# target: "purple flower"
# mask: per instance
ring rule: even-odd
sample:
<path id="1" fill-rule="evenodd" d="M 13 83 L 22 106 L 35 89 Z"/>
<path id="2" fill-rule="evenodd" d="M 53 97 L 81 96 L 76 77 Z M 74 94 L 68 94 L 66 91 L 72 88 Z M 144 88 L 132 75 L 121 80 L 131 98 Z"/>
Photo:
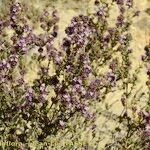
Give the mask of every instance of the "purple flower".
<path id="1" fill-rule="evenodd" d="M 124 0 L 116 0 L 116 3 L 119 5 L 124 5 Z"/>
<path id="2" fill-rule="evenodd" d="M 90 24 L 91 20 L 88 16 L 80 15 L 77 17 L 73 17 L 72 21 L 71 19 L 71 25 L 65 29 L 67 30 L 65 31 L 69 38 L 68 40 L 70 40 L 72 44 L 79 48 L 79 47 L 83 47 L 87 42 L 88 38 L 89 37 L 95 32 L 94 27 L 93 28 Z M 66 41 L 65 43 L 64 47 L 66 45 Z M 67 47 L 69 47 L 68 45 Z"/>
<path id="3" fill-rule="evenodd" d="M 102 7 L 100 9 L 99 7 L 99 11 L 98 9 L 97 15 L 101 17 L 105 17 L 106 15 L 106 8 Z"/>
<path id="4" fill-rule="evenodd" d="M 150 113 L 146 113 L 145 115 L 145 119 L 148 125 L 149 123 L 150 125 Z"/>
<path id="5" fill-rule="evenodd" d="M 56 34 L 58 33 L 54 31 L 50 34 L 55 38 L 56 38 L 58 34 Z"/>
<path id="6" fill-rule="evenodd" d="M 59 124 L 61 129 L 64 129 L 65 127 L 65 122 L 61 120 L 60 119 Z"/>
<path id="7" fill-rule="evenodd" d="M 66 34 L 68 35 L 72 35 L 74 32 L 74 27 L 67 27 L 65 31 Z"/>
<path id="8" fill-rule="evenodd" d="M 52 13 L 53 18 L 54 17 L 58 17 L 58 11 L 56 10 L 55 9 Z"/>
<path id="9" fill-rule="evenodd" d="M 121 99 L 121 102 L 124 107 L 126 104 L 126 100 L 123 96 Z"/>
<path id="10" fill-rule="evenodd" d="M 94 130 L 95 130 L 97 126 L 95 125 L 96 124 L 92 125 L 91 129 Z"/>
<path id="11" fill-rule="evenodd" d="M 57 53 L 56 51 L 58 51 L 54 48 L 52 48 L 49 52 L 48 50 L 48 54 L 49 58 L 55 59 L 54 58 L 56 57 Z"/>
<path id="12" fill-rule="evenodd" d="M 43 84 L 41 84 L 40 88 L 40 92 L 45 93 L 46 89 L 46 86 L 43 82 Z"/>
<path id="13" fill-rule="evenodd" d="M 39 96 L 39 100 L 42 102 L 44 102 L 46 97 L 46 95 L 44 94 L 40 94 Z"/>
<path id="14" fill-rule="evenodd" d="M 126 42 L 127 38 L 125 35 L 120 35 L 119 40 L 120 43 L 123 44 Z"/>
<path id="15" fill-rule="evenodd" d="M 11 15 L 13 16 L 10 16 L 11 21 L 16 22 L 17 20 L 17 19 L 16 15 Z"/>
<path id="16" fill-rule="evenodd" d="M 100 1 L 99 3 L 99 0 L 95 0 L 95 5 L 99 5 Z"/>
<path id="17" fill-rule="evenodd" d="M 9 60 L 9 64 L 13 67 L 17 65 L 18 61 L 18 56 L 14 54 L 12 55 L 10 55 Z"/>
<path id="18" fill-rule="evenodd" d="M 30 50 L 26 47 L 23 47 L 21 50 L 22 54 L 28 54 L 26 53 Z"/>
<path id="19" fill-rule="evenodd" d="M 83 97 L 84 96 L 86 95 L 86 89 L 82 86 L 80 90 Z"/>
<path id="20" fill-rule="evenodd" d="M 96 90 L 99 86 L 101 82 L 101 80 L 97 78 L 97 79 L 94 80 L 90 83 L 89 88 L 93 90 Z"/>
<path id="21" fill-rule="evenodd" d="M 42 53 L 43 52 L 43 48 L 41 46 L 38 50 L 39 53 Z"/>
<path id="22" fill-rule="evenodd" d="M 145 57 L 147 57 L 148 62 L 150 59 L 150 46 L 145 46 L 144 51 L 145 49 Z M 149 66 L 148 68 L 150 68 Z"/>
<path id="23" fill-rule="evenodd" d="M 56 55 L 54 59 L 54 60 L 56 63 L 56 64 L 60 65 L 62 63 L 63 59 L 64 58 L 58 55 Z"/>
<path id="24" fill-rule="evenodd" d="M 146 130 L 143 131 L 143 136 L 146 137 L 150 137 L 150 131 Z"/>
<path id="25" fill-rule="evenodd" d="M 116 29 L 116 28 L 108 28 L 108 31 L 112 38 L 113 34 L 114 36 L 117 30 Z"/>
<path id="26" fill-rule="evenodd" d="M 117 59 L 113 59 L 113 60 L 109 66 L 110 70 L 111 68 L 113 72 L 115 72 L 117 65 Z"/>
<path id="27" fill-rule="evenodd" d="M 133 0 L 127 0 L 126 4 L 129 8 L 133 6 Z"/>
<path id="28" fill-rule="evenodd" d="M 59 11 L 55 10 L 52 12 L 53 22 L 55 25 L 59 20 L 58 12 Z"/>
<path id="29" fill-rule="evenodd" d="M 145 127 L 145 129 L 150 131 L 150 121 Z M 150 120 L 150 119 L 149 118 L 149 120 Z"/>
<path id="30" fill-rule="evenodd" d="M 149 86 L 150 86 L 150 81 L 146 81 L 146 85 Z"/>
<path id="31" fill-rule="evenodd" d="M 87 116 L 87 118 L 93 121 L 95 121 L 96 118 L 96 114 L 94 113 L 88 113 Z"/>
<path id="32" fill-rule="evenodd" d="M 133 16 L 134 17 L 139 16 L 141 12 L 139 10 L 135 12 Z"/>
<path id="33" fill-rule="evenodd" d="M 147 67 L 147 75 L 150 76 L 150 63 Z"/>
<path id="34" fill-rule="evenodd" d="M 23 39 L 19 39 L 21 40 L 17 43 L 18 47 L 22 48 L 26 46 L 26 39 L 25 38 L 21 38 Z"/>
<path id="35" fill-rule="evenodd" d="M 50 16 L 49 15 L 49 12 L 48 11 L 44 11 L 44 14 L 42 14 L 46 17 Z"/>
<path id="36" fill-rule="evenodd" d="M 66 70 L 69 72 L 71 72 L 75 69 L 74 68 L 72 64 L 70 64 L 66 66 Z"/>
<path id="37" fill-rule="evenodd" d="M 62 100 L 67 104 L 69 104 L 71 101 L 71 96 L 69 94 L 65 94 L 62 96 Z"/>
<path id="38" fill-rule="evenodd" d="M 71 45 L 71 41 L 65 38 L 63 40 L 63 47 L 65 48 L 69 48 Z"/>
<path id="39" fill-rule="evenodd" d="M 49 41 L 46 45 L 46 46 L 47 53 L 50 53 L 53 48 L 52 44 L 50 43 L 53 41 Z"/>
<path id="40" fill-rule="evenodd" d="M 84 70 L 83 71 L 85 75 L 87 75 L 91 73 L 91 69 L 92 69 L 90 65 L 86 64 L 84 66 Z"/>
<path id="41" fill-rule="evenodd" d="M 80 103 L 78 109 L 79 107 L 79 111 L 85 116 L 88 116 L 89 114 L 89 107 L 87 105 Z"/>
<path id="42" fill-rule="evenodd" d="M 87 146 L 85 146 L 80 149 L 82 150 L 89 150 Z"/>
<path id="43" fill-rule="evenodd" d="M 57 26 L 59 25 L 54 25 L 53 30 L 54 32 L 58 32 L 59 27 Z"/>
<path id="44" fill-rule="evenodd" d="M 47 75 L 48 73 L 48 68 L 44 67 L 41 67 L 41 72 L 40 73 L 44 75 Z"/>
<path id="45" fill-rule="evenodd" d="M 30 33 L 32 30 L 31 26 L 27 25 L 24 25 L 23 29 L 25 33 Z"/>
<path id="46" fill-rule="evenodd" d="M 20 3 L 15 3 L 15 4 L 11 6 L 10 11 L 12 14 L 16 14 L 21 10 L 21 6 Z"/>
<path id="47" fill-rule="evenodd" d="M 10 68 L 10 64 L 5 60 L 2 60 L 2 62 L 0 62 L 0 70 L 6 70 L 4 69 L 8 70 Z"/>
<path id="48" fill-rule="evenodd" d="M 114 73 L 110 72 L 108 72 L 107 75 L 107 80 L 110 82 L 114 82 L 116 79 L 116 75 Z"/>
<path id="49" fill-rule="evenodd" d="M 5 76 L 1 74 L 0 75 L 0 79 L 1 83 L 4 82 L 5 82 Z"/>
<path id="50" fill-rule="evenodd" d="M 101 79 L 97 78 L 96 78 L 94 82 L 95 85 L 98 86 L 99 86 L 100 82 L 101 84 Z"/>
<path id="51" fill-rule="evenodd" d="M 120 7 L 119 9 L 121 14 L 124 14 L 126 10 L 125 9 L 124 7 Z"/>
<path id="52" fill-rule="evenodd" d="M 124 23 L 124 16 L 122 14 L 117 17 L 117 21 L 116 26 L 118 27 L 122 27 Z"/>
<path id="53" fill-rule="evenodd" d="M 133 51 L 132 47 L 131 49 L 130 47 L 128 50 L 128 53 L 132 53 Z"/>
<path id="54" fill-rule="evenodd" d="M 111 37 L 109 36 L 111 35 L 105 35 L 103 38 L 103 42 L 105 43 L 109 43 Z"/>
<path id="55" fill-rule="evenodd" d="M 143 62 L 146 58 L 146 56 L 145 55 L 141 55 L 141 59 Z"/>
<path id="56" fill-rule="evenodd" d="M 81 85 L 82 84 L 82 80 L 81 77 L 74 77 L 73 79 L 73 83 L 76 84 L 80 84 Z"/>
<path id="57" fill-rule="evenodd" d="M 72 88 L 72 92 L 75 93 L 81 93 L 83 95 L 87 94 L 86 93 L 86 91 L 84 87 L 79 84 L 75 84 Z"/>
<path id="58" fill-rule="evenodd" d="M 30 103 L 32 100 L 33 96 L 33 92 L 32 88 L 28 88 L 26 93 L 25 94 L 25 99 L 29 101 Z"/>
<path id="59" fill-rule="evenodd" d="M 95 89 L 93 89 L 89 88 L 86 92 L 85 94 L 85 98 L 88 99 L 92 99 L 97 98 L 98 94 Z"/>
<path id="60" fill-rule="evenodd" d="M 0 30 L 3 26 L 4 22 L 1 20 L 0 21 Z"/>
<path id="61" fill-rule="evenodd" d="M 25 82 L 23 78 L 18 79 L 17 81 L 19 85 L 23 85 Z"/>

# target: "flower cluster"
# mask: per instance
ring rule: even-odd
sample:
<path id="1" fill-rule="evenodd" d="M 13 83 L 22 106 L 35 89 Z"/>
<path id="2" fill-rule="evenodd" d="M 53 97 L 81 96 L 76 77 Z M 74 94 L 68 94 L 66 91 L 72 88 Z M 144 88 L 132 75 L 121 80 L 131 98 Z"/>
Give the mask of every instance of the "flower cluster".
<path id="1" fill-rule="evenodd" d="M 20 3 L 16 3 L 11 6 L 8 17 L 0 19 L 0 56 L 1 60 L 0 65 L 0 95 L 2 108 L 1 109 L 3 122 L 0 121 L 1 125 L 6 127 L 11 126 L 7 130 L 4 128 L 0 130 L 7 140 L 17 141 L 26 143 L 30 139 L 35 139 L 38 141 L 43 141 L 48 138 L 66 132 L 65 135 L 71 130 L 70 122 L 74 119 L 84 120 L 82 125 L 86 127 L 89 126 L 92 131 L 92 135 L 93 139 L 98 126 L 94 124 L 99 113 L 101 114 L 102 109 L 96 109 L 97 103 L 103 105 L 107 95 L 115 91 L 123 91 L 120 100 L 124 110 L 122 114 L 116 118 L 122 126 L 125 124 L 125 130 L 127 134 L 123 139 L 127 140 L 132 137 L 133 129 L 137 128 L 143 131 L 149 136 L 150 116 L 148 111 L 142 116 L 143 120 L 140 120 L 138 124 L 129 114 L 130 107 L 128 105 L 128 99 L 132 97 L 132 92 L 136 84 L 138 72 L 131 74 L 130 70 L 132 67 L 131 56 L 134 51 L 130 46 L 130 42 L 132 39 L 129 29 L 130 25 L 125 12 L 130 10 L 133 6 L 133 0 L 116 0 L 109 3 L 97 0 L 95 0 L 95 5 L 96 9 L 95 13 L 87 15 L 81 15 L 73 17 L 69 26 L 65 28 L 66 37 L 62 38 L 62 42 L 56 49 L 55 41 L 59 35 L 59 15 L 57 10 L 53 10 L 51 14 L 46 9 L 41 16 L 38 23 L 43 33 L 39 34 L 35 32 L 35 27 L 31 24 L 32 20 L 28 20 L 23 14 L 23 8 Z M 114 26 L 109 25 L 108 20 L 111 6 L 116 4 L 120 10 L 115 22 Z M 38 69 L 36 78 L 30 84 L 25 78 L 31 68 L 34 63 Z M 147 65 L 147 71 L 148 79 L 150 76 L 150 70 L 149 66 L 150 52 L 149 46 L 145 46 L 145 55 L 141 58 Z M 113 137 L 120 135 L 121 127 L 119 126 L 113 134 Z M 126 148 L 120 139 L 115 141 L 122 144 L 122 148 Z M 138 112 L 136 107 L 132 107 L 132 113 Z M 6 30 L 12 31 L 10 35 L 7 35 Z M 108 68 L 103 72 L 101 71 L 104 67 Z M 52 68 L 54 71 L 53 75 L 50 73 Z M 81 147 L 87 149 L 86 144 Z M 72 132 L 75 132 L 75 127 L 73 127 Z M 31 59 L 29 64 L 27 58 Z M 149 86 L 149 79 L 146 84 Z M 135 132 L 138 133 L 137 129 Z M 118 149 L 117 145 L 115 148 Z"/>
<path id="2" fill-rule="evenodd" d="M 75 45 L 78 47 L 83 47 L 85 44 L 86 46 L 87 40 L 90 40 L 90 37 L 94 34 L 95 30 L 93 26 L 92 25 L 92 21 L 90 17 L 82 15 L 81 15 L 77 17 L 74 17 L 71 21 L 71 23 L 69 27 L 67 27 L 65 31 L 68 37 L 68 39 L 64 39 L 63 47 L 67 47 L 66 48 L 70 46 L 70 44 Z"/>

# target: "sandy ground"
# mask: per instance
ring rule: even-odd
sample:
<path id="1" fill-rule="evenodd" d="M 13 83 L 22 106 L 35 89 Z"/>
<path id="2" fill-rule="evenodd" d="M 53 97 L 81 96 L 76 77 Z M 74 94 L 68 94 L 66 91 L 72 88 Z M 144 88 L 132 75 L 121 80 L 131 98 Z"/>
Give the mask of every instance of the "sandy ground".
<path id="1" fill-rule="evenodd" d="M 60 22 L 59 24 L 60 28 L 58 40 L 58 44 L 62 39 L 65 36 L 64 31 L 65 27 L 69 24 L 72 17 L 81 13 L 85 13 L 87 8 L 89 11 L 93 11 L 93 1 L 87 0 L 78 0 L 78 2 L 77 2 L 73 0 L 65 0 L 67 1 L 61 0 L 56 0 L 55 2 L 51 1 L 42 0 L 31 0 L 28 4 L 30 8 L 34 7 L 36 9 L 40 11 L 42 11 L 45 6 L 47 6 L 50 10 L 54 7 L 59 10 L 60 18 Z M 133 41 L 131 45 L 134 51 L 134 55 L 132 57 L 133 61 L 133 65 L 132 69 L 135 70 L 139 64 L 140 56 L 144 52 L 143 49 L 150 39 L 150 17 L 145 11 L 149 6 L 150 8 L 150 2 L 147 1 L 149 0 L 135 0 L 135 8 L 136 8 L 141 11 L 141 14 L 137 19 L 133 20 L 133 25 L 131 28 L 131 32 L 133 37 Z M 110 93 L 107 98 L 104 105 L 106 104 L 109 106 L 113 103 L 114 103 L 110 109 L 110 112 L 112 112 L 116 114 L 120 114 L 122 112 L 123 108 L 119 100 L 120 97 L 122 93 L 122 91 L 118 92 L 118 91 L 114 94 L 115 93 Z M 135 90 L 133 91 L 136 92 L 138 88 L 139 90 L 140 88 L 139 94 L 143 92 L 148 90 L 146 87 L 144 82 L 145 82 L 147 78 L 144 68 L 143 70 L 139 76 L 139 82 Z M 26 78 L 27 81 L 32 83 L 33 79 L 37 77 L 36 76 L 37 68 L 33 65 Z M 97 125 L 100 127 L 108 119 L 104 117 L 100 117 L 97 121 Z M 107 124 L 110 129 L 114 128 L 116 124 L 115 121 L 109 121 L 109 123 Z M 99 148 L 101 149 L 109 138 L 109 137 L 105 136 L 105 140 L 104 140 L 99 144 Z M 5 6 L 6 8 L 6 2 L 2 0 L 0 0 L 0 5 L 3 6 L 2 10 Z M 22 2 L 27 3 L 27 0 L 22 0 Z M 112 11 L 112 16 L 116 13 Z M 146 95 L 143 99 L 147 99 Z M 41 32 L 37 30 L 37 32 L 39 32 L 40 33 Z"/>

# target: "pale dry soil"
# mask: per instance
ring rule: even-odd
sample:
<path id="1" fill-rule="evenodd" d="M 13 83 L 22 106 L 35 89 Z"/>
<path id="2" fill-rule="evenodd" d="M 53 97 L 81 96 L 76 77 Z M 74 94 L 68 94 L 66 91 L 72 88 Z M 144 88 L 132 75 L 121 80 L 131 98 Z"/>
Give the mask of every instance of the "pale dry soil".
<path id="1" fill-rule="evenodd" d="M 93 0 L 78 0 L 77 2 L 73 0 L 69 0 L 63 1 L 65 0 L 50 1 L 42 0 L 44 1 L 38 0 L 31 0 L 29 4 L 28 4 L 31 8 L 33 7 L 42 12 L 43 8 L 47 5 L 48 9 L 50 10 L 53 8 L 57 8 L 55 9 L 59 10 L 60 20 L 59 26 L 60 26 L 59 36 L 56 43 L 56 47 L 58 46 L 62 39 L 65 35 L 64 31 L 65 27 L 69 24 L 72 17 L 81 13 L 86 13 L 87 9 L 92 12 L 93 10 Z M 132 55 L 132 70 L 134 71 L 137 66 L 138 68 L 140 57 L 140 55 L 144 53 L 143 49 L 150 39 L 150 17 L 145 11 L 148 7 L 149 6 L 150 8 L 150 3 L 146 0 L 135 0 L 135 8 L 141 11 L 141 14 L 137 19 L 133 20 L 133 26 L 131 27 L 131 31 L 133 38 L 133 42 L 131 43 L 131 47 L 132 47 L 134 51 L 134 55 Z M 122 91 L 117 92 L 113 93 L 111 93 L 108 95 L 106 100 L 104 106 L 100 106 L 104 108 L 105 108 L 105 105 L 111 106 L 109 111 L 119 115 L 123 110 L 123 108 L 119 99 L 122 94 Z M 133 93 L 133 96 L 139 88 L 139 92 L 136 94 L 139 94 L 148 90 L 146 86 L 145 87 L 145 82 L 147 78 L 145 69 L 143 69 L 139 76 L 139 81 Z M 114 121 L 110 121 L 110 120 L 107 122 L 108 118 L 102 116 L 98 118 L 96 122 L 100 129 L 105 122 L 106 122 L 109 129 L 113 130 L 117 123 Z M 36 73 L 38 68 L 34 65 L 32 65 L 30 70 L 26 77 L 26 81 L 32 84 L 32 81 L 37 77 Z M 99 144 L 99 149 L 102 149 L 107 141 L 109 140 L 109 133 L 107 136 L 107 134 L 103 136 L 105 140 L 102 140 Z M 111 15 L 113 21 L 113 15 L 114 17 L 116 13 L 114 8 Z M 91 137 L 89 133 L 89 137 L 85 137 L 90 142 Z M 4 7 L 5 6 L 5 2 L 1 0 L 0 6 L 2 3 Z M 37 28 L 37 33 L 41 33 L 41 30 Z M 144 98 L 143 96 L 143 101 L 148 98 L 147 97 L 146 95 Z M 143 104 L 142 102 L 140 105 L 139 103 L 139 109 Z M 28 1 L 22 0 L 21 1 L 26 3 Z M 54 70 L 52 68 L 51 73 L 54 73 Z M 132 100 L 132 96 L 129 102 L 129 104 Z M 83 132 L 83 138 L 85 138 L 84 134 Z"/>

